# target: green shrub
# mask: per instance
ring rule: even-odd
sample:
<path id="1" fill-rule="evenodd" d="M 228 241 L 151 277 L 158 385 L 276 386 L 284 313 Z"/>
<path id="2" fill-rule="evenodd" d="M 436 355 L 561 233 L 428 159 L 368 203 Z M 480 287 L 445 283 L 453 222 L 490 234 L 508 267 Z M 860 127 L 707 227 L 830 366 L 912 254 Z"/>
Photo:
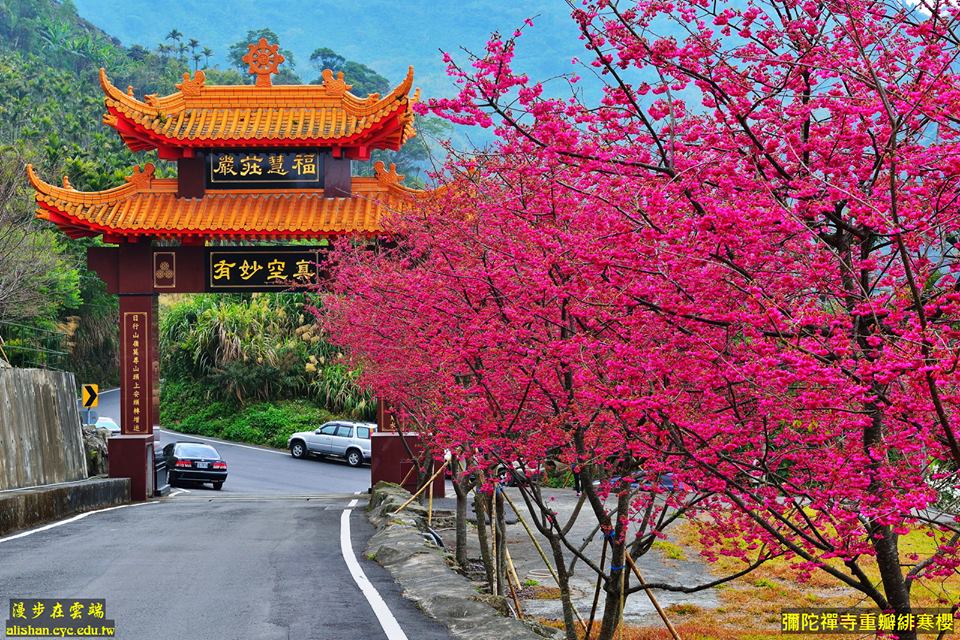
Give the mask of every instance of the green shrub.
<path id="1" fill-rule="evenodd" d="M 572 471 L 568 470 L 558 474 L 550 474 L 548 473 L 543 481 L 543 485 L 550 488 L 569 488 L 574 486 L 574 480 Z"/>
<path id="2" fill-rule="evenodd" d="M 209 394 L 196 384 L 165 380 L 161 394 L 161 423 L 170 428 L 184 433 L 262 445 L 285 448 L 289 437 L 295 432 L 313 430 L 323 423 L 338 417 L 308 401 L 300 400 L 282 400 L 274 402 L 264 402 L 240 406 L 236 403 L 208 399 Z"/>
<path id="3" fill-rule="evenodd" d="M 347 417 L 373 419 L 376 410 L 374 399 L 358 385 L 359 372 L 348 365 L 337 347 L 327 342 L 306 308 L 303 294 L 255 294 L 249 297 L 200 295 L 181 300 L 163 309 L 160 320 L 161 366 L 169 382 L 169 395 L 186 400 L 182 408 L 171 410 L 168 421 L 185 417 L 204 402 L 216 400 L 232 405 L 251 406 L 261 402 L 307 398 L 330 411 Z M 279 437 L 278 424 L 275 419 L 266 426 L 270 438 Z"/>

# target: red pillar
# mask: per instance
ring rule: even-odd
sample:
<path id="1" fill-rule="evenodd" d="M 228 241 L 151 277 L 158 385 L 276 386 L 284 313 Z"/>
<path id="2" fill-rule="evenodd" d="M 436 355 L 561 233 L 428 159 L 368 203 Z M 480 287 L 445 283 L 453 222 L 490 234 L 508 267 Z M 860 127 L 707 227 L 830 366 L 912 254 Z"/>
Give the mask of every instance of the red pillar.
<path id="1" fill-rule="evenodd" d="M 152 248 L 149 242 L 123 243 L 119 248 L 118 271 L 120 310 L 120 383 L 121 434 L 109 440 L 109 468 L 111 477 L 126 477 L 131 479 L 131 495 L 134 500 L 145 500 L 153 495 L 154 485 L 153 455 L 154 441 L 153 431 L 159 420 L 159 377 L 157 313 L 157 298 L 153 286 Z"/>
<path id="2" fill-rule="evenodd" d="M 154 427 L 159 423 L 159 397 L 158 390 L 159 366 L 157 358 L 158 344 L 158 331 L 157 326 L 158 304 L 156 295 L 130 295 L 120 294 L 120 324 L 121 432 L 126 435 L 152 435 Z"/>
<path id="3" fill-rule="evenodd" d="M 383 481 L 399 484 L 412 493 L 416 491 L 418 479 L 415 469 L 416 464 L 411 454 L 418 457 L 423 449 L 419 435 L 415 433 L 398 433 L 396 418 L 384 401 L 380 401 L 378 405 L 377 420 L 378 427 L 371 440 L 371 486 Z M 433 496 L 441 498 L 445 496 L 445 473 L 441 473 L 434 481 Z"/>

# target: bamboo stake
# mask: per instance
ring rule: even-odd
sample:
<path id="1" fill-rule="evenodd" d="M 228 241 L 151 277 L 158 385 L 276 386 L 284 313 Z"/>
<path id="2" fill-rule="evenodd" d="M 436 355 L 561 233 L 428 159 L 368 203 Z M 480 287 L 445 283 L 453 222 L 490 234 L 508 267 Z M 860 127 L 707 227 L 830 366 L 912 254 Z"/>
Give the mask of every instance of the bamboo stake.
<path id="1" fill-rule="evenodd" d="M 401 487 L 405 484 L 410 477 L 412 473 L 416 470 L 417 466 L 413 465 L 408 471 L 405 475 L 400 484 Z"/>
<path id="2" fill-rule="evenodd" d="M 543 549 L 537 540 L 534 534 L 516 506 L 508 494 L 504 490 L 503 495 L 517 516 L 518 520 L 524 528 L 558 587 L 562 588 L 559 578 Z M 586 630 L 587 626 L 578 610 L 571 601 L 571 607 L 579 622 Z"/>
<path id="3" fill-rule="evenodd" d="M 607 539 L 605 535 L 602 538 L 602 552 L 599 566 L 601 571 L 598 574 L 590 613 L 589 622 L 585 632 L 585 640 L 589 640 L 594 622 L 598 604 L 600 591 L 602 586 L 603 572 L 606 558 L 607 544 Z"/>
<path id="4" fill-rule="evenodd" d="M 625 549 L 626 559 L 628 564 L 638 580 L 641 586 L 658 613 L 674 640 L 682 640 L 680 635 L 670 621 L 665 612 L 661 607 L 651 590 L 647 588 L 646 584 L 635 563 L 629 551 Z"/>
<path id="5" fill-rule="evenodd" d="M 428 492 L 428 505 L 427 524 L 428 528 L 432 528 L 432 520 L 433 498 L 433 480 L 428 483 L 429 487 Z"/>
<path id="6" fill-rule="evenodd" d="M 619 622 L 618 627 L 618 634 L 619 640 L 623 640 L 625 621 L 624 617 L 625 601 L 626 596 L 625 592 L 626 582 L 626 571 L 621 568 L 620 572 L 620 595 L 618 605 Z"/>
<path id="7" fill-rule="evenodd" d="M 430 487 L 435 479 L 445 468 L 448 463 L 444 462 L 433 476 L 429 479 L 427 483 L 422 487 L 395 511 L 391 515 L 397 515 L 423 493 L 423 491 Z"/>
<path id="8" fill-rule="evenodd" d="M 521 587 L 521 583 L 514 564 L 512 560 L 512 557 L 506 544 L 506 540 L 504 540 L 504 550 L 510 577 L 512 577 L 518 589 L 522 588 Z"/>
<path id="9" fill-rule="evenodd" d="M 510 588 L 511 595 L 515 605 L 518 617 L 522 621 L 524 618 L 523 611 L 517 594 L 521 587 L 519 579 L 509 551 L 504 543 L 504 551 L 510 573 L 507 577 L 508 584 Z M 512 574 L 513 581 L 509 580 Z M 514 580 L 516 584 L 514 588 Z"/>
<path id="10" fill-rule="evenodd" d="M 490 519 L 492 547 L 492 554 L 494 570 L 495 595 L 502 595 L 501 567 L 499 554 L 497 552 L 497 544 L 498 538 L 497 533 L 497 511 L 496 488 L 491 498 Z"/>

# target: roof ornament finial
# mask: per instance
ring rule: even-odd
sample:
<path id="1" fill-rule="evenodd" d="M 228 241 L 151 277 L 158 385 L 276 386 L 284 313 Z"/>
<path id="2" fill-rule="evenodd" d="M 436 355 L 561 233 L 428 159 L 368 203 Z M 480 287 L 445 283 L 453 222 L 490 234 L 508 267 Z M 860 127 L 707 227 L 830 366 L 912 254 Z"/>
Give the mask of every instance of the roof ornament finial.
<path id="1" fill-rule="evenodd" d="M 405 177 L 397 172 L 395 163 L 391 163 L 388 171 L 382 161 L 377 161 L 374 165 L 374 173 L 380 186 L 385 187 L 399 186 Z"/>
<path id="2" fill-rule="evenodd" d="M 341 71 L 335 75 L 333 70 L 329 69 L 324 69 L 321 73 L 323 87 L 324 87 L 329 95 L 339 97 L 343 95 L 353 87 L 345 82 L 344 78 L 344 73 Z"/>
<path id="3" fill-rule="evenodd" d="M 146 163 L 142 168 L 139 166 L 134 166 L 132 175 L 125 177 L 127 183 L 131 184 L 139 190 L 144 190 L 149 189 L 154 178 L 155 166 L 153 163 Z"/>
<path id="4" fill-rule="evenodd" d="M 256 87 L 272 87 L 271 75 L 277 73 L 278 67 L 285 59 L 283 55 L 278 52 L 278 44 L 269 44 L 265 38 L 261 38 L 257 44 L 248 44 L 249 52 L 241 59 L 249 65 L 248 73 L 256 76 Z"/>
<path id="5" fill-rule="evenodd" d="M 188 71 L 183 74 L 183 81 L 175 85 L 185 96 L 199 96 L 205 84 L 205 72 L 202 70 L 197 70 L 192 79 Z"/>

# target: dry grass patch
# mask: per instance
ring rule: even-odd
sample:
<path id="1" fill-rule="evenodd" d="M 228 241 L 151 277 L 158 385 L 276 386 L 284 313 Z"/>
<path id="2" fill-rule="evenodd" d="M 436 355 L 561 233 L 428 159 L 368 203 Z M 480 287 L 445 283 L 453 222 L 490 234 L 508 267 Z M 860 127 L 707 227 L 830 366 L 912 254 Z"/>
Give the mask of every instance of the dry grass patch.
<path id="1" fill-rule="evenodd" d="M 759 629 L 730 630 L 702 624 L 685 622 L 680 624 L 674 622 L 674 626 L 684 640 L 784 640 L 779 632 L 773 633 Z M 615 640 L 672 640 L 672 635 L 663 627 L 624 625 L 615 636 Z M 543 625 L 563 629 L 563 621 L 556 620 L 538 619 Z M 803 636 L 805 640 L 836 640 L 836 637 Z M 590 640 L 595 640 L 598 635 L 599 621 L 595 621 Z M 579 636 L 580 640 L 587 640 L 581 629 Z"/>
<path id="2" fill-rule="evenodd" d="M 715 629 L 768 629 L 766 637 L 779 637 L 780 612 L 786 608 L 819 607 L 870 607 L 874 605 L 862 593 L 844 585 L 823 571 L 815 571 L 806 579 L 801 581 L 796 571 L 785 558 L 775 558 L 745 576 L 724 585 L 718 591 L 720 606 L 716 609 L 693 617 L 688 623 Z M 960 576 L 954 575 L 948 579 L 915 584 L 912 593 L 914 606 L 920 608 L 936 608 L 957 602 L 960 597 Z M 917 554 L 921 559 L 936 549 L 937 542 L 922 530 L 915 530 L 900 539 L 901 555 L 905 566 L 910 566 Z M 695 528 L 684 522 L 676 528 L 677 539 L 692 555 L 701 549 Z M 721 557 L 718 561 L 709 565 L 710 573 L 718 577 L 742 570 L 743 563 L 735 558 Z M 861 564 L 865 573 L 875 584 L 880 582 L 879 574 L 874 563 L 867 557 Z M 845 572 L 846 568 L 839 560 L 831 561 L 831 565 Z"/>
<path id="3" fill-rule="evenodd" d="M 665 540 L 657 540 L 652 543 L 651 548 L 658 551 L 667 558 L 674 560 L 683 561 L 687 559 L 687 556 L 684 550 L 681 546 Z"/>
<path id="4" fill-rule="evenodd" d="M 552 600 L 561 598 L 561 590 L 557 587 L 537 586 L 524 587 L 519 595 L 524 599 L 539 600 Z"/>

